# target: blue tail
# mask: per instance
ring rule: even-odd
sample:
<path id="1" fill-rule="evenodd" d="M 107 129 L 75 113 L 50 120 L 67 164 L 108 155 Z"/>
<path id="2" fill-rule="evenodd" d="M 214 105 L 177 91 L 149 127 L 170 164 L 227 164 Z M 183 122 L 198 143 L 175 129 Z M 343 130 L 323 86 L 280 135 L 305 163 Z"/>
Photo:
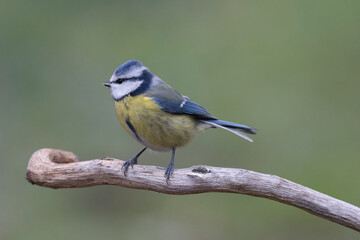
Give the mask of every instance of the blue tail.
<path id="1" fill-rule="evenodd" d="M 242 133 L 251 134 L 256 134 L 256 130 L 253 128 L 243 125 L 226 121 L 215 119 L 210 119 L 208 120 L 201 120 L 201 121 L 210 125 L 214 127 L 217 127 L 222 128 L 231 132 L 237 135 L 242 137 L 247 140 L 251 142 L 253 142 L 253 140 Z"/>

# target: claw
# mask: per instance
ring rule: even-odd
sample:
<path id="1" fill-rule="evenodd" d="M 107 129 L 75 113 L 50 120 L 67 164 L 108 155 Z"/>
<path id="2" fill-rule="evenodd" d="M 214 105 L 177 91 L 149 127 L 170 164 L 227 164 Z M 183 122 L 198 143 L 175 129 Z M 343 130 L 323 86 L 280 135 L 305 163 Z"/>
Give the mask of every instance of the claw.
<path id="1" fill-rule="evenodd" d="M 134 164 L 137 164 L 137 160 L 140 155 L 146 150 L 146 147 L 144 148 L 137 154 L 132 158 L 124 163 L 122 167 L 120 168 L 123 169 L 124 169 L 124 173 L 125 177 L 127 176 L 127 172 L 130 165 L 132 168 Z"/>
<path id="2" fill-rule="evenodd" d="M 122 169 L 124 169 L 124 175 L 127 176 L 127 172 L 130 165 L 132 168 L 134 164 L 137 164 L 137 158 L 133 158 L 125 162 L 121 168 Z"/>
<path id="3" fill-rule="evenodd" d="M 170 177 L 172 176 L 174 169 L 174 161 L 175 151 L 175 147 L 173 147 L 172 150 L 172 157 L 170 163 L 167 168 L 165 172 L 164 176 L 166 179 L 166 183 L 169 184 Z"/>
<path id="4" fill-rule="evenodd" d="M 174 164 L 172 164 L 170 163 L 165 172 L 164 176 L 166 179 L 167 184 L 169 184 L 170 177 L 174 176 L 173 175 L 174 168 Z"/>

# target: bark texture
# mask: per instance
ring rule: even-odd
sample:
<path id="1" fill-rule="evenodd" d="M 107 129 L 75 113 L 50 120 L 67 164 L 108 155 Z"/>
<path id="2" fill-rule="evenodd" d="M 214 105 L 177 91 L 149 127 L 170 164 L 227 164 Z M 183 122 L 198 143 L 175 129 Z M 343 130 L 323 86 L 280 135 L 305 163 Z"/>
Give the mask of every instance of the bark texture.
<path id="1" fill-rule="evenodd" d="M 126 177 L 125 177 L 121 168 L 124 161 L 111 158 L 98 159 L 79 162 L 77 157 L 73 153 L 54 149 L 40 149 L 33 154 L 29 162 L 26 177 L 29 182 L 40 186 L 52 188 L 73 188 L 88 187 L 98 185 L 115 185 L 130 188 L 149 190 L 169 194 L 190 194 L 210 192 L 223 192 L 245 194 L 270 199 L 300 208 L 310 213 L 353 229 L 360 232 L 360 208 L 311 189 L 274 175 L 270 175 L 242 169 L 223 168 L 208 166 L 195 166 L 184 169 L 176 169 L 170 181 L 166 182 L 164 175 L 164 168 L 153 166 L 136 165 L 132 168 L 130 167 Z"/>

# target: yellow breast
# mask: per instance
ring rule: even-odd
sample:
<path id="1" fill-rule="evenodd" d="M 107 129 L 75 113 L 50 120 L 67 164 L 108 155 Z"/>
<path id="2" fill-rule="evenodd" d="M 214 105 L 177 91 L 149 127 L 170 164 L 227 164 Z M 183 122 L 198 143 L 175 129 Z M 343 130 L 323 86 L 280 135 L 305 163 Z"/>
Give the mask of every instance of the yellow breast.
<path id="1" fill-rule="evenodd" d="M 121 100 L 122 101 L 115 102 L 115 106 L 118 119 L 123 128 L 131 135 L 145 146 L 154 150 L 161 151 L 165 151 L 169 150 L 173 147 L 177 147 L 182 146 L 189 142 L 195 135 L 205 129 L 203 125 L 198 123 L 192 117 L 185 115 L 177 115 L 168 113 L 161 111 L 159 107 L 151 98 L 143 96 L 137 96 L 133 97 L 129 95 Z"/>

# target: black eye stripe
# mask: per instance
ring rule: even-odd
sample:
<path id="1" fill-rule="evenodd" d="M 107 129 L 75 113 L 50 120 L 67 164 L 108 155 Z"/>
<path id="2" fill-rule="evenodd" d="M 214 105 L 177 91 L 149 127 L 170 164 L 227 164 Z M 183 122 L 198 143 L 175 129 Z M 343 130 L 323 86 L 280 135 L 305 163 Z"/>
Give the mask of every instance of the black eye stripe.
<path id="1" fill-rule="evenodd" d="M 124 82 L 125 81 L 133 79 L 137 79 L 137 77 L 134 77 L 130 78 L 120 78 L 115 81 L 115 83 L 120 84 Z"/>

